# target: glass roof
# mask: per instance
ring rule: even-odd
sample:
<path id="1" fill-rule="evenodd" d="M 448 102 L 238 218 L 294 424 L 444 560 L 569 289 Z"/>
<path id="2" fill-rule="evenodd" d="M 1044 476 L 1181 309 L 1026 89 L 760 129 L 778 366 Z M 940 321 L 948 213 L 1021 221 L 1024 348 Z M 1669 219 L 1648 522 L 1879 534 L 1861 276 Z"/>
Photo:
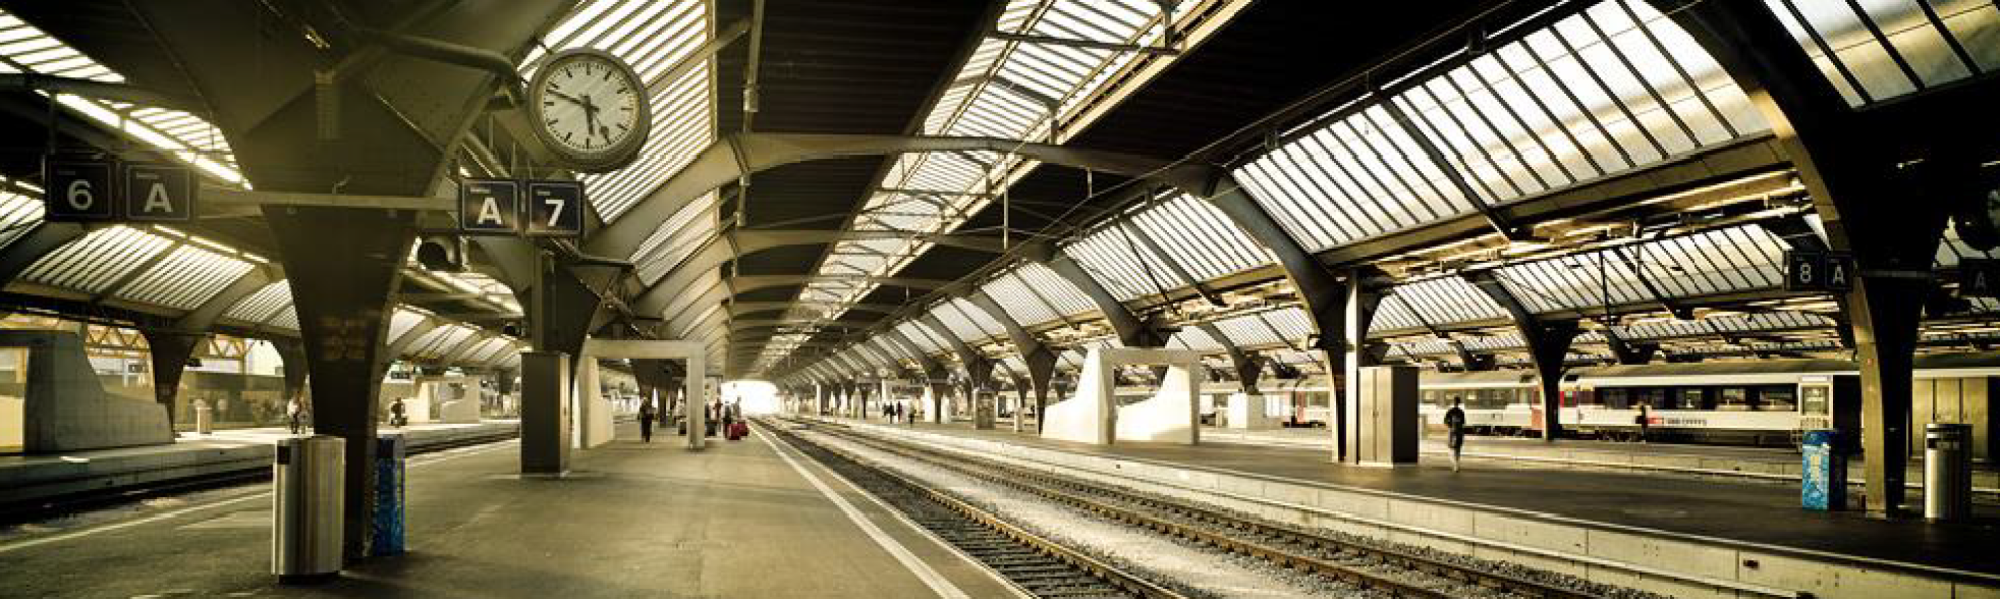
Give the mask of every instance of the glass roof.
<path id="1" fill-rule="evenodd" d="M 1785 25 L 1799 45 L 1820 68 L 1822 74 L 1852 106 L 1862 106 L 2000 69 L 2000 6 L 1985 0 L 1955 0 L 1839 2 L 1800 0 L 1765 0 L 1765 5 Z"/>
<path id="2" fill-rule="evenodd" d="M 1178 27 L 1194 16 L 1194 3 L 1161 3 L 1151 0 L 1010 0 L 995 23 L 995 30 L 1007 35 L 985 35 L 923 122 L 925 135 L 982 137 L 1062 143 L 1097 117 L 1089 110 L 1093 100 L 1144 84 L 1147 77 L 1118 78 L 1142 60 L 1174 60 L 1174 56 L 1088 47 L 1047 41 L 1070 40 L 1139 46 L 1159 46 L 1169 21 Z M 860 230 L 913 232 L 908 240 L 839 241 L 817 272 L 827 275 L 860 274 L 887 276 L 896 273 L 932 246 L 922 235 L 952 232 L 1039 163 L 996 152 L 927 152 L 901 155 L 875 187 L 883 191 L 870 194 L 851 228 Z M 809 282 L 799 300 L 851 305 L 874 288 L 874 284 L 841 279 Z M 752 370 L 760 370 L 781 353 L 766 349 Z M 836 318 L 842 311 L 836 309 L 815 317 Z M 1162 14 L 1162 6 L 1175 6 L 1172 14 Z"/>
<path id="3" fill-rule="evenodd" d="M 1473 212 L 1476 204 L 1495 205 L 1652 164 L 1680 154 L 1728 142 L 1769 129 L 1742 91 L 1684 31 L 1644 3 L 1604 2 L 1442 72 L 1424 71 L 1333 111 L 1309 128 L 1289 133 L 1279 147 L 1233 171 L 1236 178 L 1307 249 L 1316 251 Z M 1425 147 L 1436 148 L 1445 161 L 1433 161 Z"/>
<path id="4" fill-rule="evenodd" d="M 215 178 L 230 184 L 244 183 L 230 148 L 220 131 L 203 118 L 185 112 L 62 94 L 57 101 L 66 111 L 154 148 Z M 0 8 L 0 73 L 30 73 L 110 83 L 124 83 L 123 76 L 4 10 Z"/>

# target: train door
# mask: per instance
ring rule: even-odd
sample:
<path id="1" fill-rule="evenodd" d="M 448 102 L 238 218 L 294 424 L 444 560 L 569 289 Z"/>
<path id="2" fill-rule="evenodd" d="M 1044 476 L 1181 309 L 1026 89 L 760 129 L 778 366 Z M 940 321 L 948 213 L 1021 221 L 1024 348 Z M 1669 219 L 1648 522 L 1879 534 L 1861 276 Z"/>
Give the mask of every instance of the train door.
<path id="1" fill-rule="evenodd" d="M 1799 386 L 1799 429 L 1805 431 L 1833 429 L 1833 385 L 1831 377 L 1814 377 L 1802 377 Z"/>

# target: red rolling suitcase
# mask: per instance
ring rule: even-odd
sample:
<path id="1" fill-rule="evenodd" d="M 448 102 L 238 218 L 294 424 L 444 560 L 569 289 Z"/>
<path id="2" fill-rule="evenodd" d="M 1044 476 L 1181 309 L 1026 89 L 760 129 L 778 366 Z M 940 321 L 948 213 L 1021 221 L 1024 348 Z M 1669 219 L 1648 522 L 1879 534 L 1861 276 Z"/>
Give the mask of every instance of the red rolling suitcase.
<path id="1" fill-rule="evenodd" d="M 739 421 L 731 424 L 729 432 L 729 440 L 739 440 L 748 435 L 748 428 L 746 423 Z"/>

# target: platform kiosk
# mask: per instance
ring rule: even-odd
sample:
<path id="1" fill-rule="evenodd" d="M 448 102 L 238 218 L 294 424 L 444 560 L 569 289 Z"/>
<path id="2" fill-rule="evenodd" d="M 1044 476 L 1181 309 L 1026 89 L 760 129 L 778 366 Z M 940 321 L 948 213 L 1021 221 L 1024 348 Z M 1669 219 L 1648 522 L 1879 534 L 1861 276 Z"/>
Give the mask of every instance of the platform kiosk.
<path id="1" fill-rule="evenodd" d="M 1358 384 L 1349 387 L 1358 389 L 1357 397 L 1348 402 L 1350 429 L 1346 455 L 1350 464 L 1387 467 L 1416 464 L 1418 460 L 1418 441 L 1420 433 L 1418 414 L 1419 390 L 1417 369 L 1409 366 L 1370 366 L 1358 368 Z"/>

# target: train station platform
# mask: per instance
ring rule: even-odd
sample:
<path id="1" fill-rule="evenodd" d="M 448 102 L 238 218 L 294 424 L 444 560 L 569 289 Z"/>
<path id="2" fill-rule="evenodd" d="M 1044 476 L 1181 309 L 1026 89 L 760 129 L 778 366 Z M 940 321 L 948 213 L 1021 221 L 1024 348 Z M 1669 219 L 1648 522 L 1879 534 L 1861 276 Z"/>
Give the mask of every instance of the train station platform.
<path id="1" fill-rule="evenodd" d="M 145 487 L 211 482 L 269 471 L 276 440 L 290 435 L 283 427 L 216 430 L 212 434 L 179 433 L 174 444 L 131 447 L 47 454 L 0 456 L 0 515 L 8 510 Z M 400 428 L 382 427 L 381 434 L 406 434 L 411 452 L 500 440 L 518 436 L 519 420 L 489 420 L 475 424 L 418 424 Z"/>
<path id="2" fill-rule="evenodd" d="M 1419 467 L 1369 468 L 1331 464 L 1323 447 L 1211 442 L 1196 446 L 1133 442 L 1102 446 L 1048 440 L 1009 429 L 977 430 L 964 423 L 913 425 L 837 420 L 876 434 L 894 435 L 943 449 L 1010 458 L 1068 472 L 1138 481 L 1178 492 L 1199 492 L 1230 499 L 1236 507 L 1286 519 L 1316 522 L 1341 530 L 1409 539 L 1467 554 L 1506 554 L 1522 563 L 1587 576 L 1594 570 L 1642 573 L 1647 569 L 1677 573 L 1713 583 L 1713 589 L 1805 591 L 1816 597 L 1856 596 L 2000 597 L 2000 561 L 1992 558 L 1991 547 L 2000 546 L 2000 510 L 1980 505 L 1974 522 L 1945 524 L 1869 518 L 1857 512 L 1812 512 L 1800 508 L 1797 487 L 1739 481 L 1666 478 L 1654 474 L 1540 467 L 1528 462 L 1470 461 L 1456 474 L 1440 456 L 1425 454 Z"/>
<path id="3" fill-rule="evenodd" d="M 640 444 L 636 424 L 620 424 L 617 441 L 574 454 L 571 473 L 561 480 L 521 478 L 517 441 L 411 457 L 407 482 L 407 555 L 360 561 L 332 582 L 313 586 L 278 586 L 270 572 L 270 501 L 266 484 L 153 506 L 117 519 L 73 527 L 64 520 L 0 530 L 0 570 L 10 573 L 4 595 L 42 597 L 232 596 L 325 597 L 722 597 L 1005 597 L 1014 592 L 806 458 L 774 444 L 761 431 L 738 443 L 715 440 L 703 451 L 689 452 L 673 434 Z"/>

